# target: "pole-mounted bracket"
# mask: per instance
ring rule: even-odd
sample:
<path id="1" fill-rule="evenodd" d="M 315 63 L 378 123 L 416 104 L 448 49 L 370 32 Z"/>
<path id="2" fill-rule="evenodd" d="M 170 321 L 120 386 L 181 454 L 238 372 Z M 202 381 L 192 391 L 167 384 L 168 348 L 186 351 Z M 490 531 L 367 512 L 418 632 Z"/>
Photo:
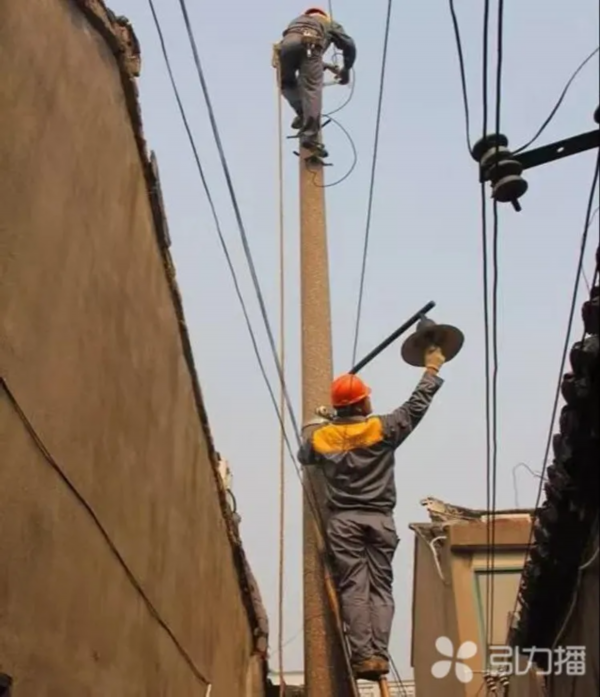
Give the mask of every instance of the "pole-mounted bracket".
<path id="1" fill-rule="evenodd" d="M 521 176 L 523 171 L 570 156 L 600 147 L 600 128 L 536 148 L 515 153 L 510 150 L 508 138 L 502 134 L 491 134 L 481 139 L 473 146 L 471 154 L 474 160 L 480 164 L 480 182 L 490 182 L 492 187 L 492 198 L 501 203 L 511 203 L 516 211 L 521 211 L 519 200 L 528 190 L 528 182 Z M 600 105 L 594 112 L 594 119 L 600 126 Z"/>

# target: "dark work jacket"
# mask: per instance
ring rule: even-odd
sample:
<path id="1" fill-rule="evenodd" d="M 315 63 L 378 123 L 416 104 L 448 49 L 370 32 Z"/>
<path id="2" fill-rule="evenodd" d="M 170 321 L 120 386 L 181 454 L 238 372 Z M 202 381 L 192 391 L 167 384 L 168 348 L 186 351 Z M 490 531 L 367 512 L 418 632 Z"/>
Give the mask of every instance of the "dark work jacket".
<path id="1" fill-rule="evenodd" d="M 441 378 L 425 373 L 407 402 L 391 413 L 381 416 L 338 418 L 312 428 L 310 434 L 305 433 L 298 457 L 303 466 L 321 466 L 327 483 L 329 507 L 333 510 L 357 510 L 391 512 L 396 506 L 395 465 L 395 451 L 418 425 L 429 408 L 435 395 L 444 382 Z"/>
<path id="2" fill-rule="evenodd" d="M 321 21 L 312 16 L 306 15 L 301 15 L 290 23 L 283 34 L 284 37 L 290 34 L 301 34 L 305 31 L 310 31 L 315 33 L 318 38 L 318 42 L 322 47 L 324 53 L 332 43 L 338 50 L 342 52 L 344 60 L 344 66 L 348 69 L 352 68 L 356 60 L 357 50 L 354 40 L 347 34 L 342 26 L 335 22 L 331 22 Z"/>

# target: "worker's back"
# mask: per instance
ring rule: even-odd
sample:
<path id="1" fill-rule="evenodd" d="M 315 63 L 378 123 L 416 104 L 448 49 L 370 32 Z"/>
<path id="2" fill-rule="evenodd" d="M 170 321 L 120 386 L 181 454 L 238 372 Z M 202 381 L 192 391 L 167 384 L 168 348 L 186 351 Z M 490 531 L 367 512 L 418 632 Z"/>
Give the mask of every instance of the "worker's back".
<path id="1" fill-rule="evenodd" d="M 394 471 L 396 443 L 387 416 L 372 416 L 367 418 L 360 417 L 337 418 L 329 423 L 314 430 L 301 451 L 300 458 L 303 463 L 313 462 L 321 467 L 327 481 L 329 506 L 335 510 L 357 510 L 391 512 L 396 504 L 396 491 Z"/>
<path id="2" fill-rule="evenodd" d="M 302 34 L 305 32 L 315 33 L 319 40 L 325 50 L 329 47 L 331 40 L 328 29 L 330 23 L 322 21 L 311 15 L 301 15 L 292 21 L 283 33 L 284 37 L 290 34 Z"/>
<path id="3" fill-rule="evenodd" d="M 330 507 L 335 510 L 360 510 L 390 513 L 396 505 L 396 490 L 394 473 L 395 451 L 416 428 L 429 408 L 433 397 L 444 382 L 437 375 L 425 372 L 407 402 L 392 412 L 382 416 L 357 416 L 339 417 L 312 427 L 310 433 L 305 433 L 299 453 L 299 461 L 306 466 L 313 465 L 321 468 L 327 480 Z"/>

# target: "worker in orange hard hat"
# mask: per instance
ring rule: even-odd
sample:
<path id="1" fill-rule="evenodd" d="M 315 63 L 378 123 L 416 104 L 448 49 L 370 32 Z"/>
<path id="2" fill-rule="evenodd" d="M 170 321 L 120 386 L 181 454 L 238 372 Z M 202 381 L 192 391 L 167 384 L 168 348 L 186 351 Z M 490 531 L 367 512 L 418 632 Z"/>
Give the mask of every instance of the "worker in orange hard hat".
<path id="1" fill-rule="evenodd" d="M 389 657 L 388 648 L 395 606 L 392 590 L 393 576 L 392 562 L 399 542 L 393 516 L 396 504 L 395 467 L 395 451 L 415 429 L 429 408 L 435 395 L 444 382 L 437 374 L 446 360 L 440 348 L 432 346 L 424 354 L 425 371 L 408 401 L 393 412 L 380 416 L 372 415 L 371 390 L 357 375 L 345 374 L 335 379 L 331 387 L 331 400 L 334 412 L 322 407 L 317 410 L 319 418 L 304 425 L 299 460 L 304 466 L 320 466 L 326 479 L 330 514 L 327 531 L 328 545 L 335 563 L 344 619 L 347 626 L 354 672 L 357 678 L 376 680 L 389 672 Z"/>
<path id="2" fill-rule="evenodd" d="M 319 140 L 321 120 L 324 63 L 322 58 L 332 43 L 342 53 L 344 62 L 338 74 L 338 82 L 344 86 L 350 82 L 350 72 L 355 62 L 357 53 L 355 43 L 339 23 L 333 21 L 327 12 L 319 8 L 309 8 L 303 14 L 292 21 L 283 33 L 283 39 L 279 45 L 280 87 L 283 95 L 297 114 L 291 126 L 299 131 L 301 146 L 310 150 L 323 157 L 328 156 Z"/>

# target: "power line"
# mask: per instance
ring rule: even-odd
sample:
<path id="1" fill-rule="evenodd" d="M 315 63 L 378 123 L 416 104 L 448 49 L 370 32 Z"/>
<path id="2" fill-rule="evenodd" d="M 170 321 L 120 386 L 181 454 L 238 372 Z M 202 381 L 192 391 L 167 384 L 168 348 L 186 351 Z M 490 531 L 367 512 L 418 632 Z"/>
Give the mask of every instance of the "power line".
<path id="1" fill-rule="evenodd" d="M 259 366 L 260 371 L 266 386 L 283 434 L 287 450 L 305 494 L 319 530 L 323 536 L 324 523 L 316 505 L 316 496 L 309 483 L 305 482 L 293 451 L 287 432 L 283 415 L 280 411 L 275 394 L 264 365 L 246 305 L 223 233 L 212 195 L 209 188 L 187 117 L 172 70 L 161 26 L 152 0 L 148 0 L 159 38 L 165 62 L 183 123 L 187 133 L 201 179 L 214 220 L 217 232 L 242 310 L 251 341 Z M 300 442 L 300 434 L 296 429 L 296 438 Z"/>
<path id="2" fill-rule="evenodd" d="M 285 425 L 279 410 L 276 398 L 263 362 L 244 298 L 240 287 L 238 278 L 222 230 L 220 221 L 216 208 L 189 124 L 187 117 L 173 73 L 161 26 L 153 0 L 148 0 L 153 19 L 156 27 L 164 59 L 183 123 L 187 134 L 204 190 L 206 194 L 221 246 L 233 281 L 236 294 L 240 303 L 250 338 L 259 366 L 260 371 L 267 387 L 268 392 L 277 414 L 281 426 L 285 434 Z M 293 452 L 289 439 L 286 434 L 286 443 L 289 453 L 293 458 Z"/>
<path id="3" fill-rule="evenodd" d="M 111 553 L 118 563 L 131 585 L 139 595 L 151 616 L 167 635 L 184 661 L 198 681 L 206 686 L 210 686 L 211 682 L 198 667 L 188 652 L 159 612 L 124 558 L 96 512 L 88 501 L 80 492 L 54 457 L 42 440 L 34 426 L 21 407 L 19 402 L 4 379 L 0 376 L 0 387 L 4 388 L 6 394 L 16 413 L 39 452 L 85 511 L 105 542 Z"/>
<path id="4" fill-rule="evenodd" d="M 466 136 L 467 146 L 470 153 L 472 149 L 470 135 L 471 128 L 470 125 L 470 112 L 467 85 L 465 64 L 459 23 L 456 12 L 454 0 L 450 0 L 449 4 L 452 22 L 457 46 L 461 83 L 465 116 Z"/>
<path id="5" fill-rule="evenodd" d="M 490 348 L 489 323 L 489 291 L 488 258 L 487 204 L 485 182 L 481 182 L 480 187 L 482 234 L 483 285 L 484 307 L 485 364 L 485 382 L 486 404 L 485 414 L 486 420 L 486 509 L 490 511 L 492 502 L 491 479 L 492 462 L 491 453 L 491 413 Z M 488 81 L 490 0 L 485 0 L 483 22 L 483 73 L 482 77 L 483 121 L 483 138 L 487 137 L 488 107 Z M 486 526 L 488 579 L 491 566 L 491 520 L 488 514 Z M 490 585 L 489 581 L 486 585 L 486 628 L 489 632 L 490 620 Z M 486 639 L 490 637 L 486 631 Z"/>
<path id="6" fill-rule="evenodd" d="M 492 563 L 490 580 L 491 590 L 490 595 L 491 603 L 490 618 L 491 624 L 489 629 L 490 643 L 493 645 L 495 612 L 495 577 L 496 525 L 495 518 L 497 506 L 498 452 L 498 402 L 497 398 L 498 380 L 498 300 L 499 266 L 498 260 L 499 250 L 499 222 L 498 201 L 494 197 L 493 206 L 493 271 L 492 312 L 493 316 L 492 333 L 493 370 L 492 381 L 492 512 L 491 559 Z M 504 0 L 498 0 L 497 37 L 496 103 L 495 126 L 496 140 L 498 144 L 501 128 L 501 113 L 504 25 Z"/>
<path id="7" fill-rule="evenodd" d="M 385 28 L 382 61 L 379 94 L 377 112 L 371 176 L 368 201 L 367 216 L 361 272 L 354 341 L 352 363 L 355 364 L 356 358 L 360 325 L 366 270 L 374 194 L 376 172 L 379 150 L 379 141 L 382 111 L 385 88 L 385 79 L 391 22 L 392 0 L 388 0 Z"/>
<path id="8" fill-rule="evenodd" d="M 289 413 L 298 441 L 300 442 L 300 430 L 286 386 L 274 337 L 250 248 L 245 228 L 237 199 L 214 111 L 191 23 L 188 12 L 186 0 L 179 1 L 192 51 L 195 64 L 206 104 L 211 125 L 235 215 L 248 265 L 274 360 L 276 365 L 282 390 L 283 390 Z"/>
<path id="9" fill-rule="evenodd" d="M 582 63 L 578 67 L 567 82 L 556 104 L 551 111 L 549 115 L 532 138 L 522 146 L 516 150 L 514 154 L 517 154 L 530 147 L 535 142 L 536 142 L 551 122 L 561 106 L 572 84 L 578 75 L 589 61 L 599 52 L 600 47 L 597 47 L 590 55 L 586 57 Z"/>

